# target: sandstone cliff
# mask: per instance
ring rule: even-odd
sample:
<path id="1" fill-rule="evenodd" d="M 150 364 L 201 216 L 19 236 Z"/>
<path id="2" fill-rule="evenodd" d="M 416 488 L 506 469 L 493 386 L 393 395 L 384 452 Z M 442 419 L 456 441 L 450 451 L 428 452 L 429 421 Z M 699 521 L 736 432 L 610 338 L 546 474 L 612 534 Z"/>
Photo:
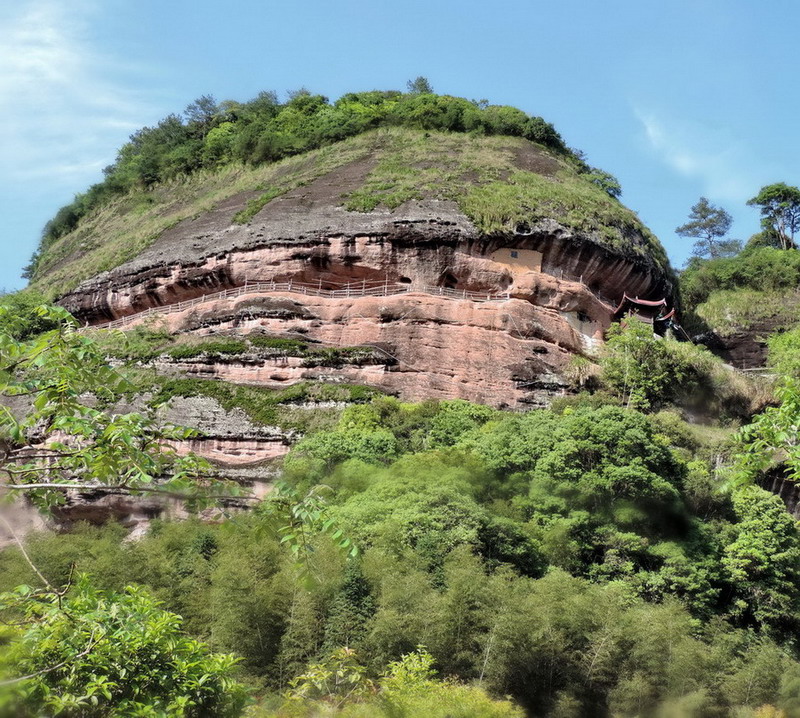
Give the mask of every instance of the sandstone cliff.
<path id="1" fill-rule="evenodd" d="M 313 371 L 290 361 L 254 363 L 220 362 L 213 366 L 183 367 L 191 374 L 274 387 L 308 379 L 368 383 L 409 399 L 460 397 L 501 407 L 538 406 L 563 389 L 561 374 L 573 355 L 591 352 L 601 342 L 621 293 L 653 298 L 671 295 L 669 272 L 644 229 L 638 230 L 633 216 L 618 226 L 602 226 L 600 215 L 582 230 L 567 216 L 543 217 L 550 205 L 530 209 L 525 220 L 504 231 L 486 232 L 458 199 L 445 199 L 433 188 L 391 210 L 380 205 L 368 212 L 348 211 L 341 199 L 363 189 L 381 156 L 373 147 L 373 154 L 349 161 L 269 201 L 244 224 L 234 221 L 253 199 L 253 192 L 239 192 L 202 214 L 185 219 L 159 234 L 150 246 L 133 259 L 85 281 L 58 300 L 82 321 L 92 325 L 127 317 L 129 327 L 154 318 L 140 312 L 164 307 L 164 323 L 171 331 L 200 334 L 265 332 L 278 336 L 300 336 L 331 346 L 378 346 L 390 360 L 386 364 Z M 564 167 L 534 144 L 516 139 L 511 164 L 530 173 L 534 167 L 556 185 Z M 245 290 L 258 282 L 279 282 L 283 291 Z M 240 287 L 235 297 L 208 297 L 216 291 Z M 312 296 L 288 289 L 292 286 L 319 289 Z M 191 307 L 175 312 L 175 304 L 195 299 Z M 387 290 L 399 287 L 408 290 L 398 295 Z"/>
<path id="2" fill-rule="evenodd" d="M 234 355 L 154 356 L 140 362 L 139 371 L 275 390 L 318 384 L 362 384 L 411 400 L 462 398 L 503 408 L 522 409 L 546 405 L 565 390 L 564 370 L 575 355 L 592 356 L 602 342 L 622 293 L 649 299 L 672 298 L 672 275 L 662 248 L 633 213 L 596 186 L 563 157 L 521 138 L 456 135 L 393 129 L 366 134 L 324 149 L 262 168 L 233 167 L 129 195 L 93 214 L 42 254 L 34 286 L 50 292 L 83 323 L 90 326 L 156 327 L 195 342 L 214 336 L 248 338 L 249 351 Z M 161 418 L 197 428 L 199 437 L 177 448 L 210 458 L 221 475 L 239 480 L 258 494 L 268 491 L 275 465 L 302 429 L 256 422 L 237 409 L 205 396 L 175 396 L 168 403 Z M 165 502 L 73 491 L 60 513 L 61 521 L 117 519 L 140 529 L 154 516 L 183 509 Z M 302 341 L 314 351 L 258 349 L 253 338 Z M 303 413 L 301 401 L 290 410 Z"/>

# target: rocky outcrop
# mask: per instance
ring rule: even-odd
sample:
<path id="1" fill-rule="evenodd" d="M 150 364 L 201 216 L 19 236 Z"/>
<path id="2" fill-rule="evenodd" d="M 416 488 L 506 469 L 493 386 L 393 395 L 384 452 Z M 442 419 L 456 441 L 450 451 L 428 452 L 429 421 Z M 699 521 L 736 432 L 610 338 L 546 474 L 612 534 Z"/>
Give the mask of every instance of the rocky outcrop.
<path id="1" fill-rule="evenodd" d="M 787 322 L 782 320 L 765 319 L 751 323 L 749 327 L 723 333 L 712 331 L 694 337 L 695 341 L 706 346 L 732 366 L 738 369 L 754 369 L 766 366 L 768 351 L 767 339 L 772 335 L 787 329 Z"/>
<path id="2" fill-rule="evenodd" d="M 193 453 L 215 463 L 223 474 L 233 468 L 264 463 L 286 455 L 296 435 L 274 426 L 259 426 L 250 421 L 244 411 L 238 408 L 226 412 L 214 399 L 207 397 L 173 397 L 168 404 L 159 410 L 159 418 L 165 423 L 190 426 L 198 431 L 198 435 L 175 446 L 179 454 Z"/>
<path id="3" fill-rule="evenodd" d="M 308 380 L 369 384 L 413 400 L 429 398 L 463 398 L 504 407 L 528 403 L 542 404 L 555 391 L 563 389 L 557 377 L 573 356 L 591 349 L 608 326 L 607 317 L 594 321 L 573 306 L 577 295 L 553 290 L 554 306 L 539 306 L 520 299 L 480 302 L 412 293 L 389 297 L 362 297 L 348 300 L 313 297 L 261 297 L 250 295 L 198 305 L 187 311 L 166 316 L 163 321 L 176 333 L 188 326 L 197 326 L 196 332 L 220 332 L 290 334 L 334 346 L 365 345 L 375 347 L 382 364 L 323 366 L 300 357 L 198 359 L 159 365 L 161 371 L 278 388 Z M 584 291 L 582 307 L 597 301 Z M 593 307 L 596 317 L 602 311 Z"/>
<path id="4" fill-rule="evenodd" d="M 693 337 L 694 341 L 705 345 L 737 369 L 757 369 L 766 366 L 768 350 L 767 341 L 770 337 L 788 330 L 797 324 L 800 313 L 800 293 L 794 289 L 789 289 L 766 292 L 741 289 L 713 291 L 704 302 L 695 307 L 689 321 L 698 333 Z"/>
<path id="5" fill-rule="evenodd" d="M 250 342 L 247 352 L 234 355 L 162 356 L 147 365 L 162 374 L 210 379 L 279 389 L 301 382 L 366 384 L 409 400 L 461 398 L 502 408 L 521 409 L 543 406 L 565 391 L 564 370 L 575 355 L 592 355 L 600 344 L 622 294 L 654 300 L 672 294 L 666 261 L 649 254 L 658 243 L 629 224 L 581 232 L 539 215 L 500 235 L 482 233 L 452 201 L 433 198 L 433 193 L 395 208 L 351 213 L 342 206 L 342 194 L 359 190 L 377 160 L 366 158 L 334 170 L 267 203 L 246 225 L 233 219 L 258 193 L 248 190 L 166 230 L 135 259 L 89 279 L 58 300 L 86 326 L 126 318 L 126 328 L 153 322 L 174 334 L 278 337 L 298 339 L 315 351 L 268 350 L 269 342 Z M 174 445 L 179 455 L 191 451 L 211 461 L 218 476 L 239 480 L 255 497 L 268 493 L 279 463 L 297 437 L 293 433 L 253 423 L 241 409 L 226 411 L 213 399 L 204 397 L 174 397 L 160 412 L 160 420 L 197 428 L 197 437 Z M 69 491 L 56 516 L 63 528 L 80 521 L 120 521 L 137 536 L 154 517 L 184 515 L 184 507 L 169 497 L 136 496 L 89 489 Z M 118 411 L 143 410 L 148 397 L 142 397 Z M 560 164 L 550 157 L 546 174 L 556 176 Z M 327 349 L 362 347 L 353 355 Z M 531 155 L 543 161 L 544 153 L 534 148 Z M 297 291 L 298 286 L 316 288 L 317 292 Z M 76 259 L 65 254 L 60 264 Z M 208 295 L 235 289 L 224 296 Z"/>
<path id="6" fill-rule="evenodd" d="M 156 413 L 160 422 L 188 426 L 197 430 L 198 436 L 173 444 L 178 456 L 191 452 L 211 462 L 213 476 L 234 480 L 242 486 L 248 496 L 262 498 L 268 494 L 277 472 L 275 461 L 285 456 L 296 437 L 295 433 L 272 426 L 259 426 L 250 421 L 241 409 L 226 411 L 213 399 L 206 397 L 174 397 Z M 133 495 L 125 491 L 96 490 L 89 486 L 85 489 L 64 491 L 64 504 L 53 509 L 53 526 L 61 530 L 68 530 L 78 522 L 97 524 L 115 521 L 129 529 L 134 537 L 144 532 L 151 521 L 156 518 L 188 516 L 184 503 L 170 497 L 156 494 Z M 5 514 L 18 536 L 46 527 L 45 521 L 33 507 L 21 499 Z M 219 515 L 221 510 L 235 511 L 247 505 L 246 501 L 234 499 L 223 503 L 222 508 L 204 510 L 201 515 L 212 520 Z M 149 396 L 143 395 L 131 402 L 115 406 L 114 411 L 127 412 L 144 410 Z M 11 533 L 3 526 L 0 530 L 0 548 L 14 541 Z"/>
<path id="7" fill-rule="evenodd" d="M 330 346 L 372 345 L 394 360 L 378 365 L 329 369 L 288 361 L 256 364 L 227 361 L 210 366 L 191 362 L 181 368 L 189 374 L 280 387 L 299 380 L 314 379 L 371 384 L 412 400 L 459 397 L 503 407 L 541 405 L 564 388 L 559 377 L 572 356 L 594 350 L 611 321 L 615 301 L 623 294 L 660 297 L 672 289 L 660 268 L 638 255 L 612 252 L 549 219 L 509 236 L 483 237 L 453 203 L 431 200 L 409 203 L 393 213 L 380 210 L 366 214 L 347 212 L 325 197 L 313 196 L 305 206 L 294 197 L 275 199 L 248 226 L 232 225 L 223 215 L 213 214 L 174 228 L 138 259 L 84 283 L 59 301 L 82 321 L 91 324 L 131 316 L 143 310 L 198 298 L 192 309 L 166 315 L 164 321 L 172 332 L 263 332 L 306 337 Z M 323 290 L 351 286 L 407 286 L 411 292 L 400 296 L 335 298 L 299 296 L 290 292 L 250 293 L 229 300 L 205 301 L 201 298 L 216 290 L 269 281 L 303 283 Z M 480 302 L 435 296 L 436 288 L 503 297 L 505 301 Z"/>
<path id="8" fill-rule="evenodd" d="M 616 255 L 553 221 L 545 220 L 524 233 L 507 237 L 483 238 L 451 202 L 416 202 L 404 220 L 385 211 L 364 215 L 344 212 L 341 207 L 330 207 L 325 227 L 297 227 L 294 238 L 278 232 L 287 229 L 279 223 L 270 234 L 269 225 L 227 226 L 197 237 L 189 233 L 191 222 L 177 236 L 157 244 L 136 260 L 86 282 L 58 301 L 81 320 L 90 324 L 135 313 L 154 306 L 167 305 L 224 288 L 241 286 L 247 281 L 295 281 L 337 287 L 347 282 L 372 281 L 448 287 L 472 291 L 508 291 L 525 294 L 535 273 L 578 280 L 592 292 L 616 301 L 625 290 L 630 296 L 662 296 L 672 290 L 666 278 L 656 266 L 637 256 Z M 526 252 L 528 257 L 512 257 L 511 252 Z M 333 231 L 337 218 L 345 226 Z"/>

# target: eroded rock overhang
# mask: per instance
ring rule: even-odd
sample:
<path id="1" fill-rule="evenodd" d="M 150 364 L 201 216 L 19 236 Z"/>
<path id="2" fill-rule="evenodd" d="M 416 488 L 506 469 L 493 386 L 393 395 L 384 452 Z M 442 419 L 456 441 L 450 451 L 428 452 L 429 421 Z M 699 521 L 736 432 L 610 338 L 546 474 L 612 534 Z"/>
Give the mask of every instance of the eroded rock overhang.
<path id="1" fill-rule="evenodd" d="M 190 310 L 167 314 L 163 320 L 172 332 L 212 333 L 216 332 L 289 334 L 335 346 L 373 345 L 387 349 L 396 360 L 392 366 L 349 369 L 327 379 L 370 383 L 410 399 L 461 397 L 500 406 L 540 403 L 540 395 L 558 390 L 560 374 L 575 354 L 591 353 L 602 340 L 619 296 L 661 297 L 672 292 L 669 279 L 653 259 L 632 251 L 614 253 L 593 237 L 579 234 L 550 219 L 514 234 L 482 236 L 453 203 L 431 200 L 407 204 L 401 212 L 351 213 L 333 205 L 303 213 L 294 203 L 282 214 L 273 211 L 257 217 L 248 225 L 214 226 L 207 217 L 172 229 L 137 259 L 90 280 L 59 300 L 86 325 L 127 317 L 135 323 L 140 312 L 196 299 Z M 225 300 L 207 298 L 213 292 L 268 281 L 316 286 L 322 292 L 346 286 L 403 286 L 410 291 L 398 296 L 303 296 L 290 292 L 249 291 Z M 315 378 L 302 368 L 236 366 L 234 361 L 204 371 L 224 380 L 279 384 Z M 487 304 L 468 300 L 469 292 L 502 298 Z M 436 287 L 452 291 L 449 297 L 435 295 Z"/>

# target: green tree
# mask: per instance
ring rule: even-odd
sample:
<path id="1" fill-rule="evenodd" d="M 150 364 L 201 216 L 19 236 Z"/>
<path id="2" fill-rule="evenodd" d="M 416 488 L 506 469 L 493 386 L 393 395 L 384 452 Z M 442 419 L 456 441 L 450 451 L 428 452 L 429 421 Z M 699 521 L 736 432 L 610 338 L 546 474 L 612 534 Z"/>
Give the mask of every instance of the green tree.
<path id="1" fill-rule="evenodd" d="M 797 248 L 794 238 L 795 234 L 800 227 L 800 189 L 783 183 L 776 183 L 762 187 L 758 194 L 747 202 L 748 206 L 759 207 L 762 218 L 762 226 L 766 229 L 775 231 L 778 235 L 782 249 L 793 249 Z"/>
<path id="2" fill-rule="evenodd" d="M 627 407 L 645 410 L 663 404 L 673 396 L 676 385 L 681 379 L 684 368 L 671 354 L 665 340 L 654 337 L 652 327 L 633 319 L 627 323 L 612 325 L 607 334 L 608 339 L 600 363 L 603 371 L 602 378 L 620 397 Z"/>
<path id="3" fill-rule="evenodd" d="M 423 76 L 419 76 L 414 79 L 407 82 L 407 89 L 410 94 L 429 94 L 433 93 L 433 89 L 428 79 Z"/>
<path id="4" fill-rule="evenodd" d="M 370 592 L 369 585 L 363 576 L 359 563 L 351 560 L 346 567 L 343 583 L 332 603 L 325 629 L 325 645 L 331 649 L 337 646 L 358 646 L 366 634 L 368 622 L 375 612 L 374 600 Z"/>
<path id="5" fill-rule="evenodd" d="M 498 416 L 498 412 L 490 407 L 457 399 L 439 402 L 438 410 L 431 420 L 428 436 L 429 443 L 432 448 L 437 448 L 455 445 L 466 432 L 482 425 L 488 421 Z"/>
<path id="6" fill-rule="evenodd" d="M 64 489 L 90 486 L 97 490 L 161 493 L 201 502 L 234 490 L 228 482 L 210 481 L 198 482 L 208 465 L 194 456 L 177 457 L 165 442 L 188 438 L 194 432 L 179 427 L 159 425 L 153 417 L 138 413 L 114 413 L 106 408 L 114 405 L 131 385 L 109 366 L 103 353 L 93 340 L 77 331 L 77 323 L 65 310 L 55 307 L 40 307 L 34 312 L 44 320 L 55 324 L 55 328 L 33 337 L 18 339 L 6 330 L 14 324 L 2 321 L 11 310 L 0 305 L 0 396 L 22 401 L 23 409 L 15 413 L 6 406 L 0 407 L 0 439 L 7 445 L 0 462 L 0 472 L 8 478 L 3 489 L 22 491 L 38 505 L 45 508 L 64 501 Z"/>
<path id="7" fill-rule="evenodd" d="M 694 255 L 702 257 L 708 256 L 713 259 L 730 254 L 730 250 L 736 246 L 721 241 L 732 225 L 732 217 L 727 211 L 711 204 L 706 197 L 702 197 L 691 209 L 688 222 L 676 228 L 675 231 L 679 236 L 697 239 L 693 247 Z"/>
<path id="8" fill-rule="evenodd" d="M 46 301 L 40 293 L 29 289 L 22 291 L 4 294 L 0 293 L 0 305 L 6 309 L 0 315 L 0 333 L 5 333 L 18 340 L 27 339 L 57 327 L 59 321 L 44 316 L 38 310 Z"/>
<path id="9" fill-rule="evenodd" d="M 725 547 L 723 565 L 729 573 L 735 591 L 734 612 L 744 620 L 788 632 L 796 628 L 796 616 L 800 588 L 800 539 L 794 522 L 779 497 L 755 486 L 750 486 L 735 491 L 732 498 L 734 511 L 738 520 L 734 527 L 735 539 Z"/>
<path id="10" fill-rule="evenodd" d="M 241 657 L 243 668 L 267 676 L 274 666 L 285 625 L 293 587 L 279 571 L 282 565 L 282 552 L 274 539 L 240 525 L 228 535 L 214 561 L 210 581 L 210 589 L 201 597 L 208 605 L 208 623 L 203 627 L 210 630 L 210 640 L 215 647 L 228 651 L 234 651 Z"/>
<path id="11" fill-rule="evenodd" d="M 108 365 L 102 350 L 88 337 L 78 332 L 75 320 L 61 308 L 38 306 L 33 314 L 56 326 L 39 334 L 21 339 L 9 314 L 14 307 L 0 306 L 0 396 L 7 400 L 0 410 L 0 437 L 3 447 L 0 470 L 7 477 L 2 492 L 22 492 L 45 511 L 64 501 L 65 488 L 86 488 L 116 492 L 165 494 L 198 504 L 214 499 L 216 491 L 227 495 L 227 483 L 200 479 L 207 466 L 192 456 L 179 459 L 166 443 L 193 435 L 188 429 L 160 426 L 152 417 L 136 413 L 113 413 L 112 408 L 130 385 Z M 110 706 L 120 707 L 120 715 L 135 715 L 148 703 L 165 715 L 236 715 L 224 707 L 231 697 L 220 697 L 229 687 L 225 676 L 233 665 L 232 658 L 199 660 L 203 647 L 178 638 L 180 618 L 161 611 L 134 588 L 125 595 L 102 596 L 83 580 L 74 599 L 64 590 L 56 591 L 31 560 L 27 561 L 47 590 L 40 592 L 19 588 L 16 603 L 6 596 L 6 607 L 23 613 L 32 623 L 22 641 L 33 646 L 29 661 L 21 663 L 18 671 L 31 677 L 20 690 L 39 707 L 64 715 L 115 715 Z M 130 669 L 120 655 L 143 661 Z M 140 620 L 144 634 L 126 630 Z M 145 664 L 150 665 L 140 684 L 135 673 L 145 671 Z M 16 413 L 9 408 L 8 400 L 22 406 Z M 0 520 L 15 534 L 1 513 Z M 158 641 L 165 656 L 158 655 Z"/>
<path id="12" fill-rule="evenodd" d="M 736 486 L 747 485 L 754 482 L 763 472 L 777 465 L 782 465 L 786 478 L 795 482 L 800 480 L 800 379 L 786 376 L 774 391 L 780 405 L 769 407 L 740 430 L 738 437 L 739 450 L 731 470 L 731 485 Z"/>
<path id="13" fill-rule="evenodd" d="M 235 126 L 233 122 L 224 122 L 210 130 L 205 137 L 203 151 L 203 163 L 207 166 L 211 167 L 222 164 L 230 160 L 232 156 L 232 146 L 235 136 Z"/>
<path id="14" fill-rule="evenodd" d="M 190 128 L 203 139 L 208 134 L 219 114 L 220 107 L 212 95 L 203 95 L 185 107 L 184 116 Z"/>
<path id="15" fill-rule="evenodd" d="M 82 576 L 72 591 L 35 591 L 26 587 L 0 597 L 0 607 L 22 615 L 23 629 L 19 659 L 13 670 L 17 677 L 4 682 L 5 693 L 1 705 L 19 717 L 48 715 L 97 717 L 106 716 L 210 716 L 230 717 L 240 715 L 245 702 L 244 688 L 232 678 L 236 660 L 232 655 L 210 653 L 205 645 L 183 634 L 181 617 L 163 610 L 144 589 L 130 587 L 120 594 L 96 590 L 87 576 Z"/>

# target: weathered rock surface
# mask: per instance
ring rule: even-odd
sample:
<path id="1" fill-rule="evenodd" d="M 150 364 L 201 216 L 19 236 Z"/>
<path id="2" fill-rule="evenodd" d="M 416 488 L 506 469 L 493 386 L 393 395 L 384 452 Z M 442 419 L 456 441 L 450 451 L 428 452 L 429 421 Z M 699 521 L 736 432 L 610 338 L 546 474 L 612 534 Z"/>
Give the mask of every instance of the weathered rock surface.
<path id="1" fill-rule="evenodd" d="M 705 345 L 732 366 L 738 369 L 752 369 L 766 366 L 768 351 L 767 341 L 768 337 L 787 328 L 786 321 L 766 319 L 761 321 L 753 322 L 748 328 L 724 334 L 712 332 L 693 338 L 698 342 Z"/>
<path id="2" fill-rule="evenodd" d="M 232 362 L 200 366 L 196 361 L 182 367 L 189 374 L 278 387 L 309 378 L 372 384 L 410 399 L 458 397 L 500 406 L 540 405 L 563 387 L 558 377 L 572 356 L 593 351 L 610 323 L 615 300 L 621 295 L 662 296 L 672 289 L 656 265 L 636 256 L 616 255 L 553 221 L 545 220 L 521 234 L 505 237 L 483 237 L 453 203 L 431 200 L 409 203 L 393 213 L 381 210 L 366 214 L 347 212 L 322 193 L 313 194 L 306 204 L 291 195 L 270 203 L 248 226 L 232 225 L 225 213 L 214 213 L 169 231 L 153 247 L 136 260 L 90 280 L 59 301 L 83 321 L 93 324 L 257 281 L 296 282 L 333 290 L 349 283 L 407 284 L 413 293 L 394 297 L 353 297 L 349 299 L 301 296 L 292 293 L 252 294 L 215 302 L 200 302 L 189 310 L 164 317 L 172 332 L 255 331 L 305 336 L 332 346 L 375 345 L 397 360 L 384 366 L 349 367 L 328 371 L 268 360 L 259 366 Z M 435 287 L 507 296 L 508 301 L 479 303 L 435 296 Z"/>
<path id="3" fill-rule="evenodd" d="M 520 299 L 486 302 L 441 298 L 425 294 L 412 294 L 389 297 L 363 297 L 350 300 L 307 297 L 293 300 L 296 310 L 283 316 L 251 314 L 256 295 L 198 305 L 189 311 L 164 317 L 171 330 L 178 332 L 189 323 L 207 324 L 199 332 L 220 331 L 290 333 L 336 346 L 366 345 L 376 347 L 384 362 L 380 365 L 309 366 L 301 357 L 276 357 L 259 361 L 230 358 L 224 360 L 202 359 L 172 363 L 160 369 L 205 378 L 279 388 L 301 381 L 313 380 L 369 384 L 413 400 L 429 398 L 462 398 L 505 407 L 528 401 L 541 402 L 531 396 L 542 384 L 560 390 L 559 373 L 574 355 L 590 350 L 609 322 L 578 321 L 576 311 L 539 306 Z M 589 305 L 594 298 L 589 295 L 583 298 Z"/>
<path id="4" fill-rule="evenodd" d="M 191 222 L 169 231 L 156 245 L 135 260 L 91 279 L 60 299 L 60 303 L 85 322 L 95 323 L 246 283 L 271 280 L 319 283 L 323 287 L 358 281 L 403 281 L 419 285 L 447 286 L 470 291 L 524 291 L 530 272 L 582 279 L 582 284 L 614 301 L 626 291 L 633 296 L 663 295 L 671 290 L 664 275 L 654 265 L 637 256 L 616 255 L 554 221 L 546 219 L 524 233 L 508 237 L 482 237 L 452 202 L 412 202 L 405 212 L 349 213 L 334 205 L 323 218 L 310 211 L 301 226 L 297 217 L 287 224 L 278 221 L 259 223 L 259 214 L 249 226 L 219 226 L 200 235 L 192 235 Z M 531 256 L 512 261 L 510 251 L 525 251 Z"/>
<path id="5" fill-rule="evenodd" d="M 151 365 L 159 372 L 279 388 L 303 381 L 366 383 L 410 400 L 460 398 L 506 408 L 540 407 L 565 390 L 564 369 L 575 355 L 590 354 L 599 346 L 622 294 L 660 299 L 672 291 L 665 258 L 651 256 L 661 248 L 633 221 L 610 227 L 588 222 L 598 230 L 579 232 L 547 217 L 547 212 L 526 206 L 516 230 L 493 235 L 481 232 L 453 201 L 434 198 L 460 196 L 457 192 L 427 190 L 392 211 L 350 212 L 343 207 L 343 196 L 364 189 L 367 177 L 383 157 L 379 153 L 346 163 L 270 201 L 244 226 L 233 218 L 264 190 L 255 186 L 167 229 L 135 259 L 88 280 L 58 300 L 82 322 L 91 325 L 130 316 L 129 326 L 156 319 L 174 333 L 264 334 L 305 339 L 325 347 L 371 346 L 374 355 L 365 360 L 326 364 L 300 356 L 264 354 L 218 358 L 205 356 L 179 361 L 162 358 Z M 212 459 L 226 476 L 235 476 L 258 490 L 267 490 L 271 462 L 285 453 L 294 436 L 251 424 L 241 411 L 226 412 L 207 399 L 174 400 L 164 412 L 164 419 L 198 428 L 200 436 L 176 448 Z M 94 519 L 96 507 L 134 526 L 144 525 L 149 517 L 175 507 L 84 493 L 66 508 L 64 516 Z M 326 290 L 362 285 L 406 286 L 410 292 L 393 296 L 315 296 L 296 292 L 252 291 L 226 299 L 203 299 L 213 292 L 267 281 L 302 283 Z M 564 163 L 529 142 L 509 154 L 510 167 L 545 175 L 557 182 Z M 66 272 L 86 246 L 102 248 L 102 237 L 78 244 L 68 242 L 48 270 Z M 157 317 L 138 313 L 191 299 L 197 300 L 191 308 Z M 491 301 L 475 301 L 467 292 L 496 297 Z M 463 296 L 443 296 L 439 290 L 454 290 Z M 459 175 L 464 184 L 479 180 Z"/>
<path id="6" fill-rule="evenodd" d="M 277 427 L 256 425 L 238 408 L 227 413 L 214 399 L 206 397 L 174 397 L 156 414 L 161 422 L 192 427 L 198 431 L 198 436 L 175 444 L 176 453 L 183 455 L 191 452 L 210 461 L 216 477 L 236 480 L 252 496 L 260 498 L 268 494 L 277 472 L 274 462 L 288 452 L 295 435 Z M 101 524 L 111 520 L 119 522 L 131 531 L 133 538 L 143 532 L 154 518 L 187 516 L 185 508 L 179 501 L 159 495 L 131 495 L 127 493 L 93 489 L 89 486 L 84 490 L 69 490 L 64 493 L 65 503 L 54 510 L 52 525 L 61 530 L 68 530 L 78 522 Z M 21 537 L 32 531 L 49 526 L 40 514 L 22 498 L 10 507 L 0 507 L 16 534 Z M 114 412 L 144 411 L 147 396 L 141 396 L 132 402 L 117 405 Z M 15 540 L 5 526 L 0 526 L 0 549 Z M 228 503 L 227 510 L 234 510 L 247 504 L 234 500 Z M 202 512 L 206 518 L 212 519 L 219 514 L 218 508 Z"/>

